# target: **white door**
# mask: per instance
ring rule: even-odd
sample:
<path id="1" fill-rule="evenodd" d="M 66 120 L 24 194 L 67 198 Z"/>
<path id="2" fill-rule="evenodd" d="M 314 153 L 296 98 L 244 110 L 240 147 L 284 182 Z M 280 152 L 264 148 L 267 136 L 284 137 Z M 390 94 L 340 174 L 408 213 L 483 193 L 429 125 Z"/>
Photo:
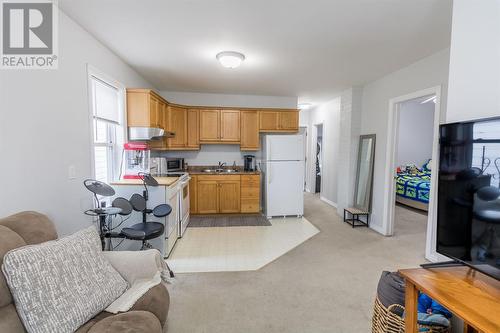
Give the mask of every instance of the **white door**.
<path id="1" fill-rule="evenodd" d="M 268 135 L 266 138 L 266 149 L 267 155 L 265 158 L 269 161 L 285 161 L 300 160 L 304 160 L 304 135 Z"/>
<path id="2" fill-rule="evenodd" d="M 303 161 L 288 161 L 286 162 L 268 162 L 266 166 L 267 167 L 266 178 L 267 191 L 266 196 L 266 216 L 273 216 L 303 215 L 303 208 L 304 204 L 303 199 L 304 167 Z"/>

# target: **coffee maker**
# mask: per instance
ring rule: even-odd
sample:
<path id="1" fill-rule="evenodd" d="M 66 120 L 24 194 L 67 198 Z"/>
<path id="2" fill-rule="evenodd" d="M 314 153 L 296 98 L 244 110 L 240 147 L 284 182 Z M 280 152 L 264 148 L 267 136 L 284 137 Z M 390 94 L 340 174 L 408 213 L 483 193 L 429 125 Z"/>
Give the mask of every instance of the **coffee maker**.
<path id="1" fill-rule="evenodd" d="M 255 156 L 253 155 L 244 155 L 244 171 L 256 171 Z"/>

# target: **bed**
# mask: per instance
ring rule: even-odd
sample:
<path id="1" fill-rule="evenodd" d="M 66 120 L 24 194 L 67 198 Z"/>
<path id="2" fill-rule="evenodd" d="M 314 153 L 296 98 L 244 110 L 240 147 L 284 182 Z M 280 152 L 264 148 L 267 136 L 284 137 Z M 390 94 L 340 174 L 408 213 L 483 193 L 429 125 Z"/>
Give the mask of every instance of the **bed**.
<path id="1" fill-rule="evenodd" d="M 428 211 L 430 188 L 431 174 L 430 170 L 417 170 L 416 172 L 408 173 L 406 171 L 398 172 L 396 179 L 396 202 L 421 210 Z"/>

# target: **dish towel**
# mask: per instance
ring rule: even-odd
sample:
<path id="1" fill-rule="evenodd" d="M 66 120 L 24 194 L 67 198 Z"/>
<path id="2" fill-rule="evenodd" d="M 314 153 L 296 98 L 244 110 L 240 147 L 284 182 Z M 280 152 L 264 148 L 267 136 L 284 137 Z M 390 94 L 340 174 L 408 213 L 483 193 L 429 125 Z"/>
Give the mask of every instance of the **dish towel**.
<path id="1" fill-rule="evenodd" d="M 111 264 L 122 276 L 128 283 L 130 287 L 117 299 L 104 310 L 114 314 L 121 312 L 125 312 L 131 309 L 134 304 L 148 291 L 155 286 L 166 280 L 167 272 L 167 267 L 159 251 L 154 249 L 140 251 L 117 251 L 103 252 L 104 256 Z"/>

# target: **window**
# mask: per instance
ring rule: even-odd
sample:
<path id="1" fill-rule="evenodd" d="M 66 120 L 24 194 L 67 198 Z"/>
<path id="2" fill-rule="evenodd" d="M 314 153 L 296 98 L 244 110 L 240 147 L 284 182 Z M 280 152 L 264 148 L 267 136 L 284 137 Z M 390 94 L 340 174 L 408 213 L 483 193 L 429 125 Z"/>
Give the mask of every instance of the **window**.
<path id="1" fill-rule="evenodd" d="M 113 180 L 118 173 L 119 167 L 120 145 L 123 141 L 123 132 L 124 128 L 123 123 L 124 113 L 122 100 L 124 95 L 123 89 L 118 85 L 106 81 L 94 74 L 90 74 L 90 88 L 91 96 L 90 101 L 92 110 L 93 154 L 94 179 L 108 183 Z"/>

